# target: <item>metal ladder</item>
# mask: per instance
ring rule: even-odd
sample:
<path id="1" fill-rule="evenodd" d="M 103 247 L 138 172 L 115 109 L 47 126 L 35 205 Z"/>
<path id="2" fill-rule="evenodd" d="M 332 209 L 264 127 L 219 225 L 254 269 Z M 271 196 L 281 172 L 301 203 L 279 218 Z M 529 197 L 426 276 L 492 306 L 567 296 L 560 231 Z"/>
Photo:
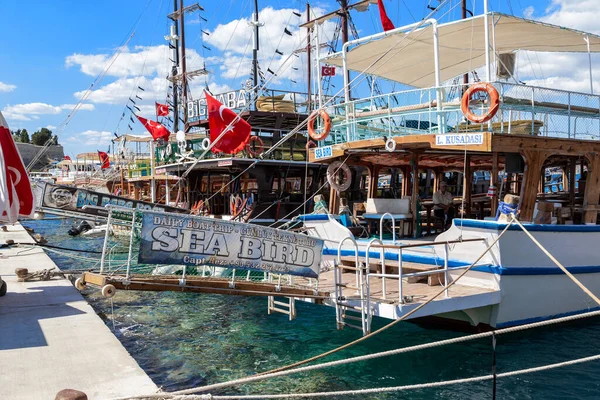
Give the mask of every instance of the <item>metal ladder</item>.
<path id="1" fill-rule="evenodd" d="M 296 316 L 295 298 L 291 297 L 287 297 L 288 302 L 281 301 L 275 300 L 275 296 L 268 296 L 268 302 L 267 306 L 268 316 L 276 312 L 288 315 L 290 321 L 294 320 Z M 279 291 L 281 286 L 281 275 L 279 275 L 276 290 Z M 293 283 L 293 278 L 294 277 L 290 276 L 288 282 L 291 286 Z M 269 282 L 273 282 L 273 274 L 269 274 Z"/>
<path id="2" fill-rule="evenodd" d="M 364 271 L 365 265 L 359 262 L 358 247 L 356 241 L 350 237 L 346 237 L 338 244 L 338 256 L 334 263 L 334 276 L 336 320 L 337 328 L 342 330 L 345 326 L 363 331 L 363 335 L 370 333 L 371 312 L 369 308 L 368 293 L 368 288 L 366 284 L 366 277 Z M 352 241 L 355 248 L 355 266 L 353 267 L 342 265 L 341 258 L 341 250 L 343 243 L 348 240 Z M 342 275 L 344 270 L 355 271 L 356 278 L 354 286 L 343 282 Z M 358 295 L 359 305 L 357 305 L 351 301 L 356 299 L 348 299 L 343 292 L 344 289 L 354 289 Z M 359 320 L 361 325 L 356 324 Z"/>

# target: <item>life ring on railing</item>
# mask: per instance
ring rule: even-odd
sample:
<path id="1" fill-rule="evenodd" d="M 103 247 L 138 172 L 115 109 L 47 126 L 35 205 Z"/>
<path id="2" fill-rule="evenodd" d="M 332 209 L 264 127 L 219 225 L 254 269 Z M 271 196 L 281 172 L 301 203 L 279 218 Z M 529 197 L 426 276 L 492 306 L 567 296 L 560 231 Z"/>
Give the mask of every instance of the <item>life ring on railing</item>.
<path id="1" fill-rule="evenodd" d="M 204 138 L 201 143 L 201 146 L 203 150 L 207 150 L 209 147 L 211 143 L 209 138 Z"/>
<path id="2" fill-rule="evenodd" d="M 339 192 L 344 192 L 350 187 L 352 178 L 352 174 L 350 168 L 344 163 L 340 161 L 335 161 L 329 165 L 327 169 L 327 179 L 332 188 Z M 341 171 L 343 175 L 340 183 L 338 180 L 338 173 Z"/>
<path id="3" fill-rule="evenodd" d="M 316 117 L 315 113 L 309 117 L 308 124 L 308 133 L 311 138 L 318 141 L 323 140 L 328 136 L 331 130 L 331 118 L 325 110 L 319 110 L 318 115 L 322 118 L 324 126 L 322 131 L 320 133 L 316 133 L 314 127 Z"/>
<path id="4" fill-rule="evenodd" d="M 246 145 L 246 151 L 248 152 L 250 156 L 255 157 L 256 157 L 262 154 L 264 150 L 264 144 L 261 138 L 255 135 L 251 136 L 247 144 Z M 253 142 L 257 142 L 256 147 L 253 146 Z"/>
<path id="5" fill-rule="evenodd" d="M 317 144 L 311 140 L 307 141 L 305 148 L 307 152 L 308 152 L 310 148 L 318 147 L 317 146 Z"/>
<path id="6" fill-rule="evenodd" d="M 492 119 L 496 114 L 499 108 L 500 103 L 499 100 L 499 94 L 495 87 L 488 83 L 481 82 L 470 86 L 465 92 L 462 98 L 461 105 L 461 110 L 462 112 L 468 120 L 474 123 L 483 123 Z M 470 99 L 473 94 L 479 92 L 485 92 L 488 94 L 490 107 L 483 115 L 477 115 L 472 113 L 469 106 Z"/>

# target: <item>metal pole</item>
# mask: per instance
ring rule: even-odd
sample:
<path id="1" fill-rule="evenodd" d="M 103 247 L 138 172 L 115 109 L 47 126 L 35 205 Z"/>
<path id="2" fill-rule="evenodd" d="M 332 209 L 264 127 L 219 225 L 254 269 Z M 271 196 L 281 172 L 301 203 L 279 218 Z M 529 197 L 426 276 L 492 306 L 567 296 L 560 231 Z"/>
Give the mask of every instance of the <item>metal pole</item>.
<path id="1" fill-rule="evenodd" d="M 182 93 L 181 97 L 183 106 L 186 107 L 187 97 L 187 86 L 186 67 L 185 44 L 184 21 L 184 13 L 183 0 L 180 0 L 180 12 L 179 19 L 181 30 L 181 82 L 182 80 L 181 89 Z M 184 112 L 184 128 L 183 130 L 186 134 L 188 129 L 188 125 L 187 118 L 188 120 L 187 112 Z M 173 118 L 178 118 L 179 116 L 177 115 Z"/>
<path id="2" fill-rule="evenodd" d="M 254 0 L 255 11 L 253 14 L 253 19 L 252 24 L 254 28 L 254 36 L 253 59 L 253 75 L 254 95 L 255 100 L 258 95 L 258 61 L 259 39 L 259 32 L 258 9 L 258 0 Z M 256 111 L 256 105 L 254 105 L 255 109 Z"/>
<path id="3" fill-rule="evenodd" d="M 591 53 L 590 48 L 589 36 L 587 33 L 584 37 L 585 42 L 586 40 L 587 48 L 588 55 L 589 69 L 590 91 L 592 95 L 594 93 L 593 86 L 592 67 Z"/>
<path id="4" fill-rule="evenodd" d="M 106 227 L 105 235 L 102 252 L 101 256 L 100 267 L 100 273 L 102 274 L 104 270 L 105 256 L 108 245 L 108 240 L 110 227 L 112 216 L 112 208 L 109 208 L 108 213 Z"/>
<path id="5" fill-rule="evenodd" d="M 130 275 L 130 271 L 132 254 L 132 250 L 134 237 L 135 227 L 135 221 L 136 213 L 135 209 L 133 210 L 132 211 L 132 216 L 131 231 L 129 245 L 128 254 L 127 265 L 126 276 L 126 280 L 129 280 Z"/>
<path id="6" fill-rule="evenodd" d="M 466 14 L 467 8 L 467 0 L 462 0 L 462 19 L 466 19 L 467 18 Z M 466 84 L 467 86 L 469 81 L 469 77 L 468 73 L 465 73 L 463 76 L 463 83 L 465 87 L 463 87 L 463 90 L 466 90 Z"/>
<path id="7" fill-rule="evenodd" d="M 341 25 L 342 41 L 342 45 L 349 41 L 348 26 L 348 10 L 347 6 L 348 6 L 347 0 L 339 0 L 341 7 L 340 11 L 341 13 Z M 345 81 L 350 82 L 350 71 L 345 68 L 344 75 Z M 347 91 L 348 97 L 351 100 L 351 90 L 349 86 L 346 86 L 345 90 Z"/>
<path id="8" fill-rule="evenodd" d="M 174 78 L 178 75 L 179 57 L 178 46 L 179 48 L 178 33 L 178 24 L 176 19 L 174 19 L 173 24 L 171 28 L 172 44 L 174 46 L 173 53 L 174 58 L 173 59 L 174 64 L 172 68 L 172 77 Z M 176 79 L 173 79 L 173 129 L 176 133 L 178 131 L 179 123 L 178 98 L 177 87 L 177 83 Z M 177 0 L 174 0 L 174 12 L 177 12 L 178 8 L 177 4 Z"/>
<path id="9" fill-rule="evenodd" d="M 399 286 L 398 290 L 399 296 L 399 303 L 400 307 L 402 307 L 403 301 L 403 283 L 402 279 L 403 271 L 403 266 L 402 255 L 403 251 L 402 248 L 398 248 L 398 268 Z"/>
<path id="10" fill-rule="evenodd" d="M 312 99 L 311 86 L 311 28 L 307 26 L 307 49 L 306 47 L 307 55 L 307 72 L 308 70 L 307 79 L 307 89 L 308 87 L 307 94 L 307 114 L 312 110 L 311 103 Z M 306 14 L 307 22 L 310 22 L 310 5 L 307 1 L 306 10 Z"/>
<path id="11" fill-rule="evenodd" d="M 447 298 L 449 297 L 448 284 L 448 255 L 449 251 L 448 247 L 448 243 L 444 243 L 444 275 L 445 283 L 444 281 L 445 291 L 445 297 Z"/>
<path id="12" fill-rule="evenodd" d="M 489 44 L 489 32 L 488 9 L 488 0 L 484 0 L 484 20 L 485 52 L 486 74 L 486 81 L 490 83 L 491 75 L 490 57 Z"/>

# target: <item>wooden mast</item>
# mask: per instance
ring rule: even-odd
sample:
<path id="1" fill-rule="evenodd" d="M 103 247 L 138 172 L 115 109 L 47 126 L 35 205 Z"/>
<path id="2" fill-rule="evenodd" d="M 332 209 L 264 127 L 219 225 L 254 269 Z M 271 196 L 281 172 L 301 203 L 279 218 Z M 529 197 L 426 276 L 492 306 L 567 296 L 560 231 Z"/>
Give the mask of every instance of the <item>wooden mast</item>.
<path id="1" fill-rule="evenodd" d="M 180 0 L 179 20 L 181 32 L 181 96 L 182 104 L 186 105 L 187 93 L 187 86 L 186 67 L 185 44 L 184 19 L 184 11 L 183 0 Z M 187 133 L 188 129 L 187 112 L 184 112 L 184 132 Z M 176 114 L 173 118 L 177 119 L 180 117 Z"/>
<path id="2" fill-rule="evenodd" d="M 173 53 L 174 57 L 172 71 L 172 77 L 174 78 L 178 75 L 179 57 L 178 23 L 177 19 L 173 18 L 174 34 L 174 44 L 175 48 Z M 176 79 L 173 79 L 173 128 L 174 132 L 177 132 L 179 127 L 178 94 L 177 91 L 177 86 Z M 174 13 L 177 13 L 178 7 L 177 0 L 174 0 Z"/>
<path id="3" fill-rule="evenodd" d="M 307 26 L 307 45 L 306 49 L 307 55 L 307 104 L 308 114 L 312 110 L 311 105 L 312 98 L 311 87 L 311 28 Z M 307 22 L 310 22 L 310 5 L 307 1 L 306 8 L 306 16 Z"/>

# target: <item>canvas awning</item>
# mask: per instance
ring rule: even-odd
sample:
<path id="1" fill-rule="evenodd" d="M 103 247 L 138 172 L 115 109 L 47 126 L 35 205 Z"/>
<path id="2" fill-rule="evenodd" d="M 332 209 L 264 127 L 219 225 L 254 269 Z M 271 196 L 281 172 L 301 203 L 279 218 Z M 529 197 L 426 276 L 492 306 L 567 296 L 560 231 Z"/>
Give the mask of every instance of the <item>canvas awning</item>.
<path id="1" fill-rule="evenodd" d="M 352 47 L 347 54 L 348 69 L 360 72 L 366 71 L 370 74 L 416 87 L 428 87 L 435 86 L 433 31 L 432 25 L 410 32 L 396 32 L 379 39 Z M 522 50 L 545 52 L 588 52 L 585 36 L 589 37 L 591 52 L 600 52 L 600 36 L 558 26 L 538 22 L 499 13 L 489 13 L 490 44 L 499 54 Z M 485 65 L 484 14 L 474 17 L 449 23 L 438 25 L 440 64 L 440 80 L 443 82 L 481 67 Z M 340 51 L 324 61 L 342 67 L 342 55 Z M 369 68 L 377 59 L 376 64 Z"/>

